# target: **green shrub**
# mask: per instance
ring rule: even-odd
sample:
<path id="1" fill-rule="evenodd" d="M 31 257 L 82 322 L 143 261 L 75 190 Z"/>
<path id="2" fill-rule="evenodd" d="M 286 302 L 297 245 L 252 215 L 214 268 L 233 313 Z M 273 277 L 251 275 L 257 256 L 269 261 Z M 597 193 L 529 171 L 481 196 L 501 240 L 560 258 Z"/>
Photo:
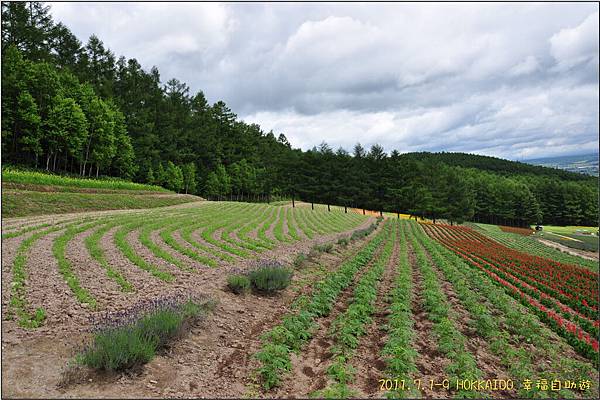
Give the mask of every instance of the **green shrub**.
<path id="1" fill-rule="evenodd" d="M 293 275 L 293 270 L 278 266 L 263 266 L 249 273 L 249 278 L 254 288 L 259 291 L 270 293 L 285 289 L 291 283 L 291 279 Z"/>
<path id="2" fill-rule="evenodd" d="M 349 238 L 347 237 L 343 237 L 338 239 L 337 244 L 343 246 L 347 246 L 349 243 Z"/>
<path id="3" fill-rule="evenodd" d="M 230 275 L 227 280 L 227 284 L 229 289 L 233 292 L 237 294 L 245 293 L 250 290 L 251 284 L 250 280 L 247 276 L 243 275 Z"/>
<path id="4" fill-rule="evenodd" d="M 298 253 L 294 259 L 293 264 L 294 268 L 299 268 L 308 258 L 308 256 L 307 255 L 303 253 Z"/>
<path id="5" fill-rule="evenodd" d="M 324 243 L 320 244 L 317 244 L 312 248 L 318 252 L 325 252 L 330 253 L 333 249 L 333 244 L 331 243 Z"/>
<path id="6" fill-rule="evenodd" d="M 108 322 L 107 327 L 100 329 L 94 336 L 92 343 L 81 353 L 77 357 L 77 361 L 82 364 L 95 369 L 109 371 L 121 371 L 143 365 L 151 360 L 160 348 L 179 335 L 184 324 L 200 316 L 202 312 L 210 308 L 213 303 L 198 304 L 191 301 L 174 306 L 166 301 L 164 307 L 155 310 L 146 315 L 139 318 L 134 318 L 126 314 L 122 317 L 127 321 L 134 321 L 122 324 L 118 321 Z"/>

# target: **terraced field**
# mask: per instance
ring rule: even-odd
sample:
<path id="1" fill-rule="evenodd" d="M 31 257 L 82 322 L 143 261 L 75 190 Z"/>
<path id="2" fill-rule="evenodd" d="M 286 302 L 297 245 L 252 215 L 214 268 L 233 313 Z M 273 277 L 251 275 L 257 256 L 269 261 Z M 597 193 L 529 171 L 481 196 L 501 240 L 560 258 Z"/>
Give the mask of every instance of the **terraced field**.
<path id="1" fill-rule="evenodd" d="M 480 224 L 469 224 L 475 229 L 508 247 L 528 254 L 547 258 L 564 263 L 573 264 L 585 267 L 598 272 L 598 261 L 586 259 L 578 256 L 566 253 L 541 243 L 532 236 L 525 236 L 503 231 L 496 225 Z"/>
<path id="2" fill-rule="evenodd" d="M 141 297 L 154 296 L 157 292 L 197 285 L 203 271 L 225 265 L 240 265 L 265 253 L 272 252 L 277 246 L 351 230 L 368 219 L 358 215 L 309 210 L 305 207 L 291 208 L 251 204 L 227 203 L 196 203 L 191 205 L 139 212 L 95 213 L 78 216 L 66 216 L 5 220 L 2 233 L 3 249 L 3 292 L 6 315 L 22 327 L 31 328 L 62 322 L 65 318 L 65 306 L 73 310 L 73 318 L 82 317 L 90 311 L 119 309 Z"/>
<path id="3" fill-rule="evenodd" d="M 14 317 L 4 325 L 6 361 L 20 365 L 3 372 L 3 388 L 14 395 L 65 397 L 338 397 L 416 398 L 485 397 L 592 398 L 598 396 L 598 292 L 598 274 L 587 269 L 533 256 L 505 247 L 472 229 L 387 218 L 368 236 L 348 241 L 336 240 L 373 223 L 374 218 L 337 209 L 257 205 L 236 203 L 203 203 L 158 210 L 33 219 L 6 222 L 3 240 L 3 283 L 11 294 L 2 303 Z M 149 363 L 139 373 L 97 376 L 64 386 L 60 371 L 47 372 L 49 365 L 66 365 L 76 342 L 85 338 L 86 316 L 127 307 L 140 299 L 176 292 L 206 293 L 220 301 L 213 314 Z M 260 258 L 274 258 L 290 264 L 296 252 L 309 253 L 315 242 L 333 244 L 296 267 L 292 285 L 278 295 L 236 295 L 224 289 L 226 275 L 249 267 Z M 561 387 L 550 390 L 550 381 L 560 380 Z M 545 379 L 549 387 L 535 383 Z"/>

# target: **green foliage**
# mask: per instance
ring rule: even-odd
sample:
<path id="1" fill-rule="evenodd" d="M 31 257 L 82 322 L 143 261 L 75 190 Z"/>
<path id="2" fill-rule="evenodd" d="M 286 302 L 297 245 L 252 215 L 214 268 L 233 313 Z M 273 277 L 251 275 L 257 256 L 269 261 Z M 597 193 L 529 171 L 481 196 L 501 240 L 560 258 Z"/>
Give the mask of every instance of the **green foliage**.
<path id="1" fill-rule="evenodd" d="M 344 247 L 348 245 L 350 241 L 350 238 L 346 237 L 342 237 L 338 239 L 336 243 L 339 245 L 344 246 Z"/>
<path id="2" fill-rule="evenodd" d="M 196 189 L 196 165 L 191 162 L 186 164 L 182 167 L 183 181 L 183 188 L 185 189 L 185 193 L 194 193 Z"/>
<path id="3" fill-rule="evenodd" d="M 111 179 L 95 179 L 79 178 L 56 175 L 42 172 L 25 170 L 6 166 L 2 168 L 2 182 L 24 184 L 47 185 L 82 188 L 98 189 L 117 190 L 131 190 L 167 192 L 167 190 L 161 187 L 130 182 L 119 179 L 109 178 Z"/>
<path id="4" fill-rule="evenodd" d="M 303 253 L 300 253 L 295 256 L 295 257 L 292 264 L 293 264 L 294 268 L 298 268 L 308 259 L 307 255 Z"/>
<path id="5" fill-rule="evenodd" d="M 17 217 L 37 215 L 44 215 L 50 213 L 67 213 L 87 211 L 130 209 L 139 209 L 156 208 L 186 203 L 196 200 L 198 198 L 190 197 L 160 196 L 141 193 L 136 194 L 122 193 L 90 193 L 68 192 L 46 192 L 15 190 L 3 190 L 1 199 L 2 203 L 2 217 Z"/>
<path id="6" fill-rule="evenodd" d="M 167 167 L 165 174 L 165 180 L 163 183 L 166 188 L 175 192 L 179 192 L 184 186 L 184 179 L 183 174 L 181 168 L 177 166 L 172 162 L 168 160 Z"/>
<path id="7" fill-rule="evenodd" d="M 231 179 L 228 174 L 223 165 L 219 164 L 214 171 L 208 174 L 205 191 L 209 197 L 214 198 L 227 195 L 231 192 Z"/>
<path id="8" fill-rule="evenodd" d="M 331 253 L 333 250 L 333 243 L 327 242 L 329 243 L 323 243 L 314 245 L 312 249 L 317 252 L 321 253 L 324 252 Z"/>
<path id="9" fill-rule="evenodd" d="M 227 279 L 227 285 L 229 289 L 233 292 L 237 294 L 242 294 L 248 292 L 251 288 L 251 281 L 247 276 L 243 275 L 230 275 Z"/>
<path id="10" fill-rule="evenodd" d="M 253 287 L 257 290 L 262 292 L 271 293 L 285 289 L 291 282 L 293 274 L 293 270 L 278 266 L 262 266 L 250 272 L 248 275 Z"/>

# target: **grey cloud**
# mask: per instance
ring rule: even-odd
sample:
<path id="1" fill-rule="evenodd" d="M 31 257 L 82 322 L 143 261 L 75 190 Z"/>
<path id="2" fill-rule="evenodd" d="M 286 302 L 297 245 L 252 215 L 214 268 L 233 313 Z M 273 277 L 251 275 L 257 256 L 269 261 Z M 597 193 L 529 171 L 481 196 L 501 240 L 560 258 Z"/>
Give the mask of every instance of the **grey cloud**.
<path id="1" fill-rule="evenodd" d="M 52 4 L 55 19 L 63 21 L 82 39 L 96 32 L 115 53 L 137 58 L 147 69 L 156 63 L 164 81 L 174 76 L 188 83 L 194 92 L 202 89 L 210 101 L 223 100 L 247 122 L 257 122 L 265 129 L 285 133 L 294 145 L 305 149 L 326 140 L 334 147 L 350 147 L 358 141 L 368 146 L 378 141 L 388 150 L 446 150 L 478 152 L 510 158 L 551 155 L 576 151 L 587 151 L 598 144 L 598 4 L 325 4 L 203 4 L 189 3 L 87 4 L 57 3 Z"/>

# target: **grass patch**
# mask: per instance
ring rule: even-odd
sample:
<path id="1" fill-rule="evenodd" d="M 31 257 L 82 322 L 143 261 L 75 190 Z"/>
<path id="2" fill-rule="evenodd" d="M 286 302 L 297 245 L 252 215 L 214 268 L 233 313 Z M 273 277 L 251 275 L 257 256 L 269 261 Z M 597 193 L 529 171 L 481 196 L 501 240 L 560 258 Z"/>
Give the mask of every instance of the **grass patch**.
<path id="1" fill-rule="evenodd" d="M 92 193 L 46 192 L 16 190 L 4 189 L 2 195 L 2 218 L 41 215 L 104 210 L 153 208 L 162 207 L 198 201 L 198 197 L 190 195 L 156 195 L 144 194 Z"/>

